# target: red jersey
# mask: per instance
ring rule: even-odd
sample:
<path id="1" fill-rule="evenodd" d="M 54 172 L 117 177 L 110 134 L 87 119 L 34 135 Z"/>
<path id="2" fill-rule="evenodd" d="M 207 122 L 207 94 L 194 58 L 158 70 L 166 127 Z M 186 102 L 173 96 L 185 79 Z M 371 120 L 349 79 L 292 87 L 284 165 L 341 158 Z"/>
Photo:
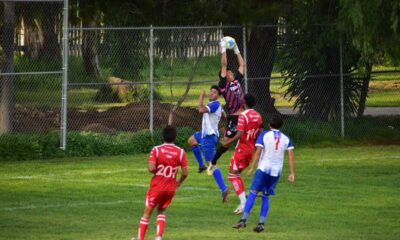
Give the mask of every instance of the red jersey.
<path id="1" fill-rule="evenodd" d="M 173 144 L 164 143 L 164 144 L 153 147 L 151 151 L 149 159 L 149 163 L 154 163 L 156 166 L 156 171 L 151 181 L 150 186 L 150 190 L 157 191 L 175 191 L 177 186 L 176 185 L 176 176 L 178 172 L 179 167 L 183 168 L 187 168 L 187 162 L 186 155 L 185 151 L 181 148 Z"/>
<path id="2" fill-rule="evenodd" d="M 237 129 L 238 131 L 242 131 L 243 133 L 242 137 L 239 140 L 237 144 L 236 148 L 245 151 L 254 151 L 255 146 L 255 142 L 259 133 L 261 125 L 262 125 L 262 119 L 260 114 L 256 111 L 252 109 L 248 109 L 240 114 L 238 118 L 238 122 Z"/>

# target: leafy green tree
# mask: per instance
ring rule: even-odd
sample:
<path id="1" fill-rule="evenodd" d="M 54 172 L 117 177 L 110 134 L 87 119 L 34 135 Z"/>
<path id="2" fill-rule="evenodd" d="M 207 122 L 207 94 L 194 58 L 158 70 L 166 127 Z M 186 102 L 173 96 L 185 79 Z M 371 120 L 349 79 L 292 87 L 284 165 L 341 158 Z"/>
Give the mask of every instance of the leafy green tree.
<path id="1" fill-rule="evenodd" d="M 335 0 L 323 0 L 319 1 L 308 1 L 298 2 L 292 15 L 288 16 L 286 20 L 290 27 L 286 27 L 286 33 L 285 38 L 281 52 L 280 65 L 283 74 L 286 78 L 284 84 L 288 86 L 286 95 L 295 100 L 294 107 L 299 109 L 300 114 L 313 118 L 324 120 L 329 120 L 338 119 L 340 115 L 340 34 L 336 29 L 336 25 L 332 24 L 336 22 L 339 10 L 338 2 Z M 342 40 L 343 51 L 347 56 L 343 59 L 344 87 L 344 106 L 346 115 L 354 114 L 357 110 L 361 85 L 359 78 L 353 76 L 351 73 L 357 70 L 357 63 L 360 55 L 358 51 L 349 44 L 352 41 L 345 35 Z"/>
<path id="2" fill-rule="evenodd" d="M 382 59 L 393 64 L 399 64 L 400 60 L 400 8 L 400 1 L 396 0 L 380 0 L 372 1 L 350 0 L 341 0 L 338 24 L 339 28 L 344 35 L 348 35 L 352 40 L 352 44 L 361 54 L 358 65 L 362 79 L 362 84 L 359 101 L 359 106 L 357 114 L 359 116 L 363 115 L 364 110 L 367 97 L 372 68 L 372 64 L 382 64 Z"/>

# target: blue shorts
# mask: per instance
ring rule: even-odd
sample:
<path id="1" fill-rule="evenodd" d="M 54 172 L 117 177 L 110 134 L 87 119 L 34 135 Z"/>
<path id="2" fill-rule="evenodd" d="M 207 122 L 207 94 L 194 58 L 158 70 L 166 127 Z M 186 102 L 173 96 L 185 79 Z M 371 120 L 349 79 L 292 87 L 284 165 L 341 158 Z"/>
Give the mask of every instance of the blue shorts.
<path id="1" fill-rule="evenodd" d="M 218 138 L 215 134 L 211 135 L 207 135 L 203 137 L 202 138 L 202 133 L 203 132 L 199 131 L 195 133 L 194 136 L 196 140 L 200 146 L 203 153 L 204 157 L 206 161 L 210 161 L 213 160 L 214 157 L 216 152 L 216 146 L 218 139 Z"/>
<path id="2" fill-rule="evenodd" d="M 249 190 L 254 191 L 261 192 L 265 195 L 275 195 L 275 188 L 279 180 L 279 176 L 275 177 L 268 174 L 264 172 L 259 169 L 258 168 L 253 178 L 252 183 Z"/>

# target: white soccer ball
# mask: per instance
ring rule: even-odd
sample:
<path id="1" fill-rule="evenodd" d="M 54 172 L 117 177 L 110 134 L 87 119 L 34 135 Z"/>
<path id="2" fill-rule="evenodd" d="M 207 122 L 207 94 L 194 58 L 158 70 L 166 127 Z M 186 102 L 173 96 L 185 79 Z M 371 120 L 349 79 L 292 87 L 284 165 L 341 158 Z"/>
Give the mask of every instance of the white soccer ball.
<path id="1" fill-rule="evenodd" d="M 223 40 L 225 43 L 225 45 L 227 49 L 233 49 L 233 48 L 235 45 L 235 39 L 229 36 L 225 36 L 224 38 L 223 36 Z"/>

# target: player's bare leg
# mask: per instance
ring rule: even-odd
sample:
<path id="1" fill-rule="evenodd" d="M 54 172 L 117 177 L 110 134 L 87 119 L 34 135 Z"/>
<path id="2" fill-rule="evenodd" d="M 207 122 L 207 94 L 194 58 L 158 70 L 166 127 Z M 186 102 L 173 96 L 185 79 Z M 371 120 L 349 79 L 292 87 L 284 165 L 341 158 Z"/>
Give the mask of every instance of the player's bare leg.
<path id="1" fill-rule="evenodd" d="M 216 165 L 218 160 L 229 148 L 229 146 L 222 146 L 220 143 L 217 148 L 217 150 L 213 160 L 210 162 L 214 165 Z M 225 141 L 229 139 L 228 137 L 224 136 L 223 139 Z"/>

